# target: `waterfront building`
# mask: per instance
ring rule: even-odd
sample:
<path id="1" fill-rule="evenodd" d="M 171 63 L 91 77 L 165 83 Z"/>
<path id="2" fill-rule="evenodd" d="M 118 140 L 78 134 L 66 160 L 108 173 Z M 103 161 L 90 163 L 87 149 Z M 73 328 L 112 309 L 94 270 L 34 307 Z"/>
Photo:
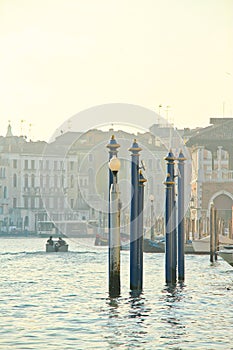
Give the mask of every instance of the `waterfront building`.
<path id="1" fill-rule="evenodd" d="M 194 229 L 200 236 L 208 231 L 208 222 L 211 204 L 213 202 L 218 212 L 218 217 L 222 222 L 222 229 L 226 234 L 231 226 L 233 199 L 233 118 L 210 118 L 210 126 L 205 128 L 193 130 L 190 134 L 186 146 L 190 149 L 192 160 L 191 202 L 191 211 L 192 219 L 195 223 Z"/>

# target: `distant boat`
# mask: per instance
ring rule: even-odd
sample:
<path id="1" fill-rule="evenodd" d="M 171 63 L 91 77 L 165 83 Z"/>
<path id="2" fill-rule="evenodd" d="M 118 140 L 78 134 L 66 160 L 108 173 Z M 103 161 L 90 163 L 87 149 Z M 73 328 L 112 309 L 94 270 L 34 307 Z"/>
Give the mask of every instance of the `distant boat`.
<path id="1" fill-rule="evenodd" d="M 219 250 L 218 255 L 229 264 L 233 267 L 233 245 L 228 245 L 230 246 L 225 246 L 223 249 Z"/>
<path id="2" fill-rule="evenodd" d="M 68 252 L 68 245 L 66 242 L 64 245 L 60 245 L 58 240 L 53 242 L 55 243 L 52 245 L 48 243 L 46 243 L 46 252 Z"/>
<path id="3" fill-rule="evenodd" d="M 193 248 L 195 253 L 203 254 L 207 254 L 210 253 L 210 235 L 205 237 L 204 238 L 192 241 Z M 225 245 L 233 245 L 233 240 L 225 236 L 221 235 L 219 235 L 219 245 L 218 249 L 220 249 Z"/>
<path id="4" fill-rule="evenodd" d="M 103 235 L 97 234 L 95 240 L 94 245 L 97 246 L 108 246 L 108 235 L 106 234 Z M 129 244 L 129 236 L 127 234 L 123 233 L 121 233 L 121 246 L 125 246 L 125 249 L 121 249 L 123 250 L 127 250 L 128 242 Z"/>
<path id="5" fill-rule="evenodd" d="M 94 244 L 96 246 L 107 246 L 108 244 L 108 238 L 100 235 L 98 234 L 97 233 Z"/>
<path id="6" fill-rule="evenodd" d="M 97 229 L 97 222 L 94 220 L 85 221 L 87 220 L 80 221 L 76 220 L 57 221 L 37 221 L 37 233 L 39 237 L 47 237 L 52 236 L 57 238 L 58 236 L 65 237 L 84 238 L 95 237 Z"/>
<path id="7" fill-rule="evenodd" d="M 144 237 L 144 242 L 143 251 L 147 253 L 164 253 L 165 251 L 165 244 L 164 240 L 153 240 L 145 238 Z"/>

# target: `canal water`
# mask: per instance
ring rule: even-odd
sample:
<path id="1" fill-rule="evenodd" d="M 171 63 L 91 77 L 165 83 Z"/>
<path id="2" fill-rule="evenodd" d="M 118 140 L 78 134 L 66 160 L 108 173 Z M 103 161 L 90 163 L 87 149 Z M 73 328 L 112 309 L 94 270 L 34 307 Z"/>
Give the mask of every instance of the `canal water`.
<path id="1" fill-rule="evenodd" d="M 217 263 L 211 266 L 208 256 L 186 255 L 186 277 L 184 285 L 178 285 L 172 289 L 166 288 L 164 281 L 164 254 L 144 253 L 144 291 L 140 297 L 134 298 L 129 295 L 129 251 L 121 251 L 121 297 L 112 300 L 108 298 L 107 268 L 108 252 L 106 247 L 94 247 L 94 239 L 68 240 L 70 252 L 66 253 L 45 253 L 45 239 L 37 238 L 2 238 L 0 250 L 0 299 L 1 303 L 0 324 L 0 349 L 21 349 L 25 350 L 58 349 L 184 349 L 233 349 L 233 268 L 220 258 Z"/>

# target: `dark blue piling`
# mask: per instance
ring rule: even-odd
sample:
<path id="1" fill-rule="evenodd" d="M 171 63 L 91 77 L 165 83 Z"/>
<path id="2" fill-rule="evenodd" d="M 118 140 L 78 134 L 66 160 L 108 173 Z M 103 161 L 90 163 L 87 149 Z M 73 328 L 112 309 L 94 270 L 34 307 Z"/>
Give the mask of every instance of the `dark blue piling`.
<path id="1" fill-rule="evenodd" d="M 139 194 L 138 196 L 139 188 L 139 153 L 141 149 L 135 139 L 129 151 L 131 152 L 131 203 L 130 226 L 130 290 L 133 291 L 138 290 L 139 266 L 139 256 L 138 245 L 139 247 L 138 241 L 139 237 L 138 222 L 138 202 Z"/>
<path id="2" fill-rule="evenodd" d="M 139 256 L 138 267 L 139 272 L 138 281 L 138 290 L 142 292 L 143 286 L 143 235 L 144 231 L 143 226 L 144 228 L 143 221 L 144 200 L 144 184 L 147 180 L 144 177 L 141 170 L 139 172 L 139 190 L 138 195 L 139 193 L 138 206 L 138 231 L 139 235 L 138 242 L 138 258 Z"/>
<path id="3" fill-rule="evenodd" d="M 178 181 L 178 280 L 180 281 L 184 281 L 185 277 L 185 271 L 184 250 L 184 240 L 185 242 L 184 235 L 184 162 L 186 159 L 183 154 L 181 150 L 178 159 L 178 168 L 179 172 Z"/>
<path id="4" fill-rule="evenodd" d="M 165 210 L 166 236 L 165 259 L 165 279 L 167 284 L 176 283 L 176 271 L 177 263 L 176 258 L 177 254 L 176 252 L 177 246 L 176 241 L 176 237 L 175 206 L 175 192 L 174 169 L 174 156 L 171 150 L 165 159 L 167 162 L 167 177 L 164 183 L 166 186 L 166 206 Z"/>

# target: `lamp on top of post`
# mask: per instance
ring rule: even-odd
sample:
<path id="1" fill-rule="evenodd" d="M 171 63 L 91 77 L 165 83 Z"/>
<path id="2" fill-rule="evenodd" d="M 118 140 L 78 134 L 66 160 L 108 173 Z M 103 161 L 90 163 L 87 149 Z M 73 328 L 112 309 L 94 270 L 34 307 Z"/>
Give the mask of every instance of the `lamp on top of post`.
<path id="1" fill-rule="evenodd" d="M 115 157 L 117 156 L 115 155 L 110 159 L 109 164 L 109 168 L 112 172 L 113 176 L 113 183 L 116 184 L 117 182 L 117 174 L 120 169 L 121 164 L 119 158 Z"/>

